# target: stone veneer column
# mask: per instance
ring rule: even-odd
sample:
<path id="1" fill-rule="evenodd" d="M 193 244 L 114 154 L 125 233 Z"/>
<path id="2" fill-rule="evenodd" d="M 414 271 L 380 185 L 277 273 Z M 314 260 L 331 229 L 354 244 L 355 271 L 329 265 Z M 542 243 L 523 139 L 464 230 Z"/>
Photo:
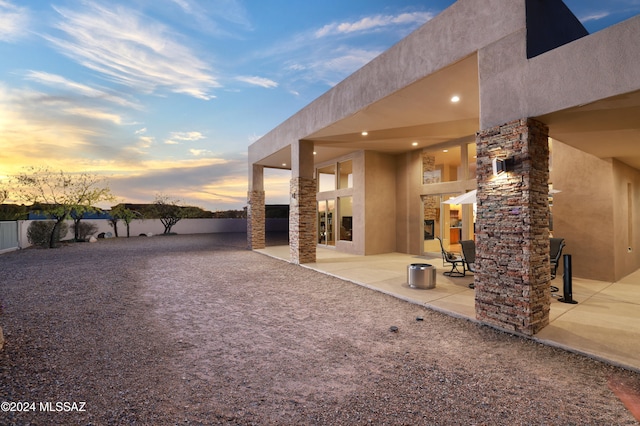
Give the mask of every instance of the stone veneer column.
<path id="1" fill-rule="evenodd" d="M 290 213 L 289 222 L 290 262 L 298 264 L 316 262 L 316 236 L 317 208 L 316 197 L 317 187 L 314 175 L 314 157 L 313 153 L 314 145 L 312 141 L 302 140 L 291 145 L 291 165 L 292 177 L 290 183 Z"/>
<path id="2" fill-rule="evenodd" d="M 289 224 L 290 258 L 292 263 L 298 264 L 316 262 L 316 237 L 317 233 L 316 226 L 317 219 L 316 202 L 316 196 L 317 188 L 315 178 L 298 177 L 291 180 L 290 190 L 291 198 Z"/>
<path id="3" fill-rule="evenodd" d="M 265 191 L 256 190 L 248 191 L 247 228 L 248 245 L 249 249 L 260 249 L 265 248 Z"/>
<path id="4" fill-rule="evenodd" d="M 265 202 L 264 179 L 264 166 L 256 164 L 252 164 L 250 168 L 247 217 L 247 236 L 249 249 L 260 249 L 265 248 Z"/>
<path id="5" fill-rule="evenodd" d="M 476 317 L 481 321 L 505 330 L 531 335 L 535 334 L 549 323 L 550 297 L 549 222 L 548 190 L 549 164 L 548 129 L 545 125 L 532 119 L 522 119 L 479 132 L 476 137 L 477 151 L 478 202 L 476 225 L 476 264 L 479 272 L 475 273 Z M 513 169 L 497 177 L 493 175 L 492 160 L 496 157 L 514 158 Z"/>
<path id="6" fill-rule="evenodd" d="M 439 221 L 439 216 L 438 211 L 439 203 L 439 197 L 435 196 L 422 196 L 423 201 L 424 211 L 423 210 L 425 220 L 434 220 L 434 223 Z M 433 182 L 425 182 L 425 172 L 431 172 L 436 169 L 435 164 L 435 156 L 429 154 L 423 151 L 422 156 L 422 161 L 423 165 L 422 170 L 422 183 L 435 183 Z"/>

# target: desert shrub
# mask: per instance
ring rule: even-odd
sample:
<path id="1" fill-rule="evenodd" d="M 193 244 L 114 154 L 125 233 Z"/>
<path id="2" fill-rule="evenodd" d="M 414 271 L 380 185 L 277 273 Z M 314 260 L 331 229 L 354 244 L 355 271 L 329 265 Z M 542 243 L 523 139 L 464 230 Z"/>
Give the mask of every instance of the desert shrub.
<path id="1" fill-rule="evenodd" d="M 34 245 L 45 247 L 49 246 L 50 239 L 55 223 L 54 221 L 33 221 L 29 226 L 27 230 L 27 237 L 29 242 Z M 59 242 L 62 236 L 66 236 L 68 229 L 68 225 L 64 222 L 62 222 L 59 227 L 57 234 L 54 238 L 54 242 Z"/>
<path id="2" fill-rule="evenodd" d="M 77 227 L 78 240 L 83 241 L 87 239 L 90 236 L 94 234 L 98 231 L 98 226 L 92 223 L 80 222 L 74 225 L 74 230 L 75 232 Z"/>

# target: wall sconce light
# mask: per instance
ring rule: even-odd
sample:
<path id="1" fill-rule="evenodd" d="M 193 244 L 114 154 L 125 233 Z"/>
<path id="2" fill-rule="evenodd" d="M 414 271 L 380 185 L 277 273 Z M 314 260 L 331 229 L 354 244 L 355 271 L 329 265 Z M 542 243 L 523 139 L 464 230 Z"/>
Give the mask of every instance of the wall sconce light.
<path id="1" fill-rule="evenodd" d="M 512 171 L 514 162 L 513 158 L 499 158 L 497 157 L 492 160 L 492 164 L 493 172 L 494 176 L 498 176 L 508 171 Z"/>

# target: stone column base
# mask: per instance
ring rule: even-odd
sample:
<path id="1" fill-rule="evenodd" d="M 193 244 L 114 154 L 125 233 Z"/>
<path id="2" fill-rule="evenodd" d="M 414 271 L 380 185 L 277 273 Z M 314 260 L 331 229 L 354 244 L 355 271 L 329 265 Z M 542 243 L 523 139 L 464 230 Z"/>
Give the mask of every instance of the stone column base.
<path id="1" fill-rule="evenodd" d="M 316 227 L 317 218 L 316 195 L 316 183 L 315 179 L 311 178 L 298 177 L 291 180 L 290 190 L 291 198 L 289 225 L 290 255 L 291 262 L 297 264 L 316 262 L 316 236 L 317 232 Z"/>
<path id="2" fill-rule="evenodd" d="M 248 193 L 247 228 L 248 249 L 261 249 L 266 247 L 265 239 L 265 191 L 251 191 Z"/>

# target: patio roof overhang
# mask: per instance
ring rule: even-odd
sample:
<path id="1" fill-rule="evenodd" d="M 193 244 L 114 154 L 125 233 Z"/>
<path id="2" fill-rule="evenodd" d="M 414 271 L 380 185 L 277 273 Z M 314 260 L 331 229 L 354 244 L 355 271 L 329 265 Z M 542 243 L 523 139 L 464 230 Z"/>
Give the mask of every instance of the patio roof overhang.
<path id="1" fill-rule="evenodd" d="M 550 127 L 550 137 L 600 158 L 614 158 L 640 170 L 640 69 L 635 62 L 640 53 L 640 44 L 635 42 L 640 31 L 640 16 L 551 50 L 530 59 L 526 59 L 526 32 L 515 27 L 488 36 L 480 32 L 464 32 L 455 26 L 448 43 L 433 37 L 442 36 L 442 28 L 451 26 L 449 18 L 478 20 L 477 11 L 453 10 L 468 5 L 460 2 L 360 70 L 292 117 L 250 148 L 250 161 L 266 167 L 288 169 L 291 161 L 290 143 L 301 139 L 314 141 L 315 162 L 320 163 L 362 149 L 395 154 L 458 141 L 473 141 L 477 131 L 523 117 L 535 117 Z M 453 95 L 459 96 L 459 103 L 450 102 Z M 486 41 L 469 39 L 469 33 Z M 504 4 L 517 9 L 517 2 Z M 523 10 L 515 10 L 513 16 L 520 16 Z"/>
<path id="2" fill-rule="evenodd" d="M 466 58 L 416 82 L 386 97 L 347 117 L 308 135 L 303 139 L 314 141 L 317 163 L 356 151 L 365 149 L 394 154 L 422 148 L 464 138 L 472 139 L 479 126 L 479 102 L 477 54 L 472 54 Z M 290 147 L 287 147 L 263 159 L 259 164 L 274 168 L 287 168 L 281 165 L 290 163 Z M 458 96 L 459 102 L 452 102 L 452 96 Z M 361 135 L 363 131 L 367 132 L 366 136 Z"/>

